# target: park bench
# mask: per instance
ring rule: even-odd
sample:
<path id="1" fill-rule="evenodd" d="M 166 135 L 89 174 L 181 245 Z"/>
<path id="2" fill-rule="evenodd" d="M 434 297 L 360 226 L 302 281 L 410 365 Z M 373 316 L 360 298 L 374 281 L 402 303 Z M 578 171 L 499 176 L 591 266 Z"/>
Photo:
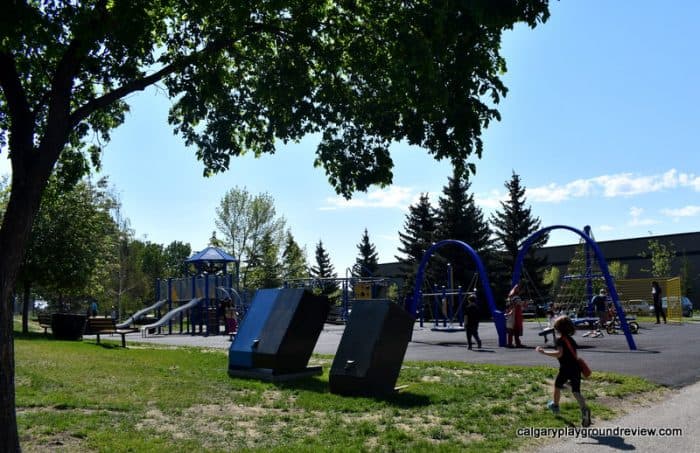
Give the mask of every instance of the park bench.
<path id="1" fill-rule="evenodd" d="M 100 345 L 100 334 L 117 334 L 121 336 L 122 345 L 125 349 L 126 347 L 125 335 L 129 333 L 138 332 L 138 329 L 132 328 L 121 329 L 117 328 L 115 320 L 111 318 L 101 317 L 90 317 L 92 318 L 87 318 L 84 335 L 96 335 L 96 343 Z"/>
<path id="2" fill-rule="evenodd" d="M 44 329 L 44 334 L 47 334 L 47 329 L 51 328 L 52 320 L 52 313 L 45 312 L 41 312 L 37 314 L 37 320 L 40 327 Z"/>

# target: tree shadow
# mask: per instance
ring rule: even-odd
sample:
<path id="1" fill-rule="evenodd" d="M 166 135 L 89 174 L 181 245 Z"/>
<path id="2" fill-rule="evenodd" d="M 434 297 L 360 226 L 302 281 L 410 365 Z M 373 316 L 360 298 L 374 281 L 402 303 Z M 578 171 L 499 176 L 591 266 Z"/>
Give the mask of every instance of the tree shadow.
<path id="1" fill-rule="evenodd" d="M 29 340 L 55 340 L 52 334 L 48 333 L 39 332 L 31 331 L 27 333 L 23 333 L 20 331 L 14 330 L 13 335 L 14 339 Z"/>
<path id="2" fill-rule="evenodd" d="M 407 391 L 403 389 L 398 389 L 391 393 L 383 395 L 362 394 L 359 390 L 357 394 L 347 395 L 337 395 L 348 398 L 362 398 L 384 403 L 394 407 L 407 409 L 411 408 L 424 407 L 433 404 L 428 396 Z M 323 394 L 331 394 L 328 381 L 317 377 L 307 377 L 292 381 L 274 383 L 278 389 L 286 389 L 303 390 Z"/>

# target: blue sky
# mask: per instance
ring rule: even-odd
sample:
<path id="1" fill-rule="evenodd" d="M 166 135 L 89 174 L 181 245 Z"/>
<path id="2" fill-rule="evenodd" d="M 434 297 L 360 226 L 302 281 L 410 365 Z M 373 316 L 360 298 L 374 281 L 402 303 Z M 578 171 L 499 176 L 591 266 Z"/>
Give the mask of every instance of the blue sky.
<path id="1" fill-rule="evenodd" d="M 521 26 L 504 34 L 502 53 L 509 68 L 503 79 L 510 91 L 499 107 L 503 120 L 492 124 L 484 135 L 485 148 L 472 181 L 472 191 L 488 217 L 505 194 L 504 184 L 515 170 L 527 188 L 527 200 L 543 225 L 564 224 L 580 228 L 591 224 L 596 240 L 603 240 L 697 231 L 700 218 L 700 160 L 697 143 L 700 129 L 700 95 L 698 54 L 700 3 L 691 1 L 672 2 L 587 0 L 552 2 L 550 21 L 533 30 Z M 137 237 L 164 244 L 177 240 L 189 242 L 195 251 L 205 247 L 214 229 L 215 209 L 226 191 L 234 186 L 245 187 L 252 193 L 269 192 L 279 212 L 312 261 L 315 244 L 322 239 L 340 276 L 353 264 L 363 230 L 367 228 L 383 262 L 393 261 L 408 207 L 423 192 L 428 192 L 435 203 L 452 170 L 447 163 L 431 160 L 423 150 L 398 144 L 393 147 L 394 185 L 357 194 L 350 202 L 335 196 L 322 170 L 312 166 L 316 141 L 313 136 L 296 145 L 280 146 L 276 154 L 258 159 L 245 157 L 233 160 L 229 172 L 209 178 L 202 178 L 202 165 L 166 123 L 169 100 L 154 88 L 128 98 L 133 108 L 124 125 L 115 131 L 103 157 L 103 175 L 108 175 L 123 203 L 123 215 L 129 218 Z M 578 242 L 570 232 L 552 234 L 549 245 Z M 0 160 L 0 173 L 6 173 L 9 166 L 4 156 Z"/>

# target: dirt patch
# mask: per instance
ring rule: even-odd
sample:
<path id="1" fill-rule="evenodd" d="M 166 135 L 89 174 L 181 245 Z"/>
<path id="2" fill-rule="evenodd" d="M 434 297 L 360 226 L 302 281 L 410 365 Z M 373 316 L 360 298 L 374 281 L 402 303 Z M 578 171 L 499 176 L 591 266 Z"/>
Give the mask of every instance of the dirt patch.
<path id="1" fill-rule="evenodd" d="M 47 438 L 21 438 L 22 451 L 28 453 L 44 453 L 48 452 L 55 453 L 73 453 L 81 451 L 87 451 L 83 443 L 82 439 L 71 436 L 67 434 L 59 433 Z"/>

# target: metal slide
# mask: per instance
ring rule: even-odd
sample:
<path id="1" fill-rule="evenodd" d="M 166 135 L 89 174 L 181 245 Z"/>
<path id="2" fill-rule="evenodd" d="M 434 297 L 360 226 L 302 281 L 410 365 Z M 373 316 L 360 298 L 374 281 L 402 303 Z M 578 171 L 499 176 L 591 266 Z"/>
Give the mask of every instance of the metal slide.
<path id="1" fill-rule="evenodd" d="M 146 325 L 140 327 L 141 332 L 143 337 L 147 336 L 149 330 L 155 328 L 163 326 L 175 316 L 181 312 L 188 309 L 192 308 L 199 304 L 204 298 L 196 298 L 191 300 L 186 304 L 170 311 L 157 321 L 153 323 Z"/>
<path id="2" fill-rule="evenodd" d="M 157 309 L 166 303 L 167 303 L 167 299 L 163 299 L 150 306 L 138 311 L 121 323 L 115 326 L 119 329 L 130 328 L 131 324 L 147 314 L 149 312 Z"/>

